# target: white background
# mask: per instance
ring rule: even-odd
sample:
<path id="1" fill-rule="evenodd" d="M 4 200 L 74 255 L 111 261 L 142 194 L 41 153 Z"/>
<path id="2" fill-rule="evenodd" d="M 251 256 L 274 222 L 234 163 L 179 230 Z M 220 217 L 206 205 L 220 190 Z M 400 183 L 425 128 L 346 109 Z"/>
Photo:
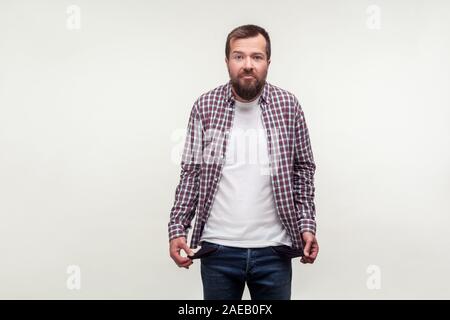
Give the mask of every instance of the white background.
<path id="1" fill-rule="evenodd" d="M 263 26 L 271 36 L 273 53 L 267 81 L 295 93 L 303 107 L 309 129 L 316 163 L 316 204 L 320 253 L 315 265 L 304 265 L 294 259 L 292 299 L 339 299 L 450 298 L 449 216 L 450 74 L 450 4 L 445 1 L 202 1 L 0 1 L 0 298 L 53 299 L 203 299 L 198 260 L 189 270 L 178 268 L 168 255 L 167 224 L 180 169 L 176 157 L 193 102 L 201 94 L 229 80 L 223 56 L 226 36 L 235 26 L 251 23 Z M 69 265 L 79 265 L 81 272 L 81 289 L 71 291 L 67 286 Z M 81 9 L 81 29 L 70 29 L 67 25 L 73 15 L 66 11 L 71 4 Z M 372 264 L 379 271 L 380 289 L 371 289 L 370 281 Z M 380 29 L 373 29 L 373 11 L 366 11 L 371 4 L 380 9 Z"/>

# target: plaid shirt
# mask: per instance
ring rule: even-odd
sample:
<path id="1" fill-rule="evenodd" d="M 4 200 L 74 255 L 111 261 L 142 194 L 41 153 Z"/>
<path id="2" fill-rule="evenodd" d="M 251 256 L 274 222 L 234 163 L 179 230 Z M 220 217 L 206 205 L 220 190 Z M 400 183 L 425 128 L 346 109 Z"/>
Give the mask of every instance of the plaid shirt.
<path id="1" fill-rule="evenodd" d="M 270 172 L 276 209 L 282 223 L 292 241 L 292 248 L 303 249 L 301 233 L 307 231 L 315 234 L 316 230 L 314 195 L 314 181 L 315 165 L 308 132 L 303 112 L 297 98 L 291 93 L 266 82 L 259 100 L 264 128 L 267 133 Z M 175 191 L 175 198 L 168 225 L 169 240 L 182 236 L 187 237 L 193 217 L 197 216 L 192 235 L 190 247 L 194 250 L 197 246 L 212 206 L 225 161 L 225 152 L 233 121 L 235 106 L 235 100 L 231 90 L 231 81 L 200 96 L 193 105 L 190 115 L 181 163 L 180 181 Z"/>

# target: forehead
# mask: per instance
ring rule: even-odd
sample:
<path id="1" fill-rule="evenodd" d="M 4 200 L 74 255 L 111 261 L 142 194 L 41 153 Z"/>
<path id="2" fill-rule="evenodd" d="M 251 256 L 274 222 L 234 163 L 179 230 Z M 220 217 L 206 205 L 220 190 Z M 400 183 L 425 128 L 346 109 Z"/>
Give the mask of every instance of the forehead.
<path id="1" fill-rule="evenodd" d="M 260 34 L 257 35 L 257 36 L 249 38 L 237 39 L 232 39 L 230 42 L 230 50 L 231 52 L 236 51 L 241 51 L 245 53 L 254 53 L 256 52 L 265 54 L 266 46 L 266 41 L 264 37 Z"/>

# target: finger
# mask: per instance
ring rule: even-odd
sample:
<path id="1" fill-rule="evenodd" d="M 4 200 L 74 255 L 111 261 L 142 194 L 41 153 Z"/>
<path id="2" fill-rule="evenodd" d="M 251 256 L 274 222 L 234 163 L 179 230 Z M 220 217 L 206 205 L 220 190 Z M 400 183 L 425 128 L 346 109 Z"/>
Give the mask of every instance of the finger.
<path id="1" fill-rule="evenodd" d="M 181 248 L 177 247 L 174 247 L 170 249 L 170 254 L 172 258 L 179 257 L 180 255 Z"/>
<path id="2" fill-rule="evenodd" d="M 194 253 L 187 244 L 188 243 L 183 243 L 182 246 L 183 250 L 185 251 L 187 255 L 193 255 Z"/>
<path id="3" fill-rule="evenodd" d="M 184 264 L 183 263 L 183 267 L 187 267 L 193 264 L 193 262 L 191 259 L 190 261 Z"/>
<path id="4" fill-rule="evenodd" d="M 190 268 L 188 267 L 192 264 L 183 264 L 178 266 L 181 268 L 181 267 L 184 268 Z"/>
<path id="5" fill-rule="evenodd" d="M 310 253 L 310 250 L 312 242 L 311 240 L 308 240 L 305 245 L 304 250 L 304 255 L 307 257 L 309 257 Z"/>
<path id="6" fill-rule="evenodd" d="M 310 250 L 310 258 L 316 259 L 314 258 L 316 258 L 319 251 L 319 247 L 318 247 L 317 243 L 313 243 Z"/>
<path id="7" fill-rule="evenodd" d="M 191 259 L 190 261 L 185 263 L 179 264 L 179 267 L 182 267 L 187 268 L 194 263 L 192 261 Z"/>
<path id="8" fill-rule="evenodd" d="M 188 258 L 184 258 L 184 260 L 180 263 L 181 265 L 192 264 L 193 262 L 194 261 Z"/>
<path id="9" fill-rule="evenodd" d="M 190 262 L 193 261 L 189 258 L 185 257 L 183 257 L 179 255 L 177 259 L 176 257 L 176 263 L 179 265 L 185 264 Z"/>
<path id="10" fill-rule="evenodd" d="M 171 250 L 171 257 L 177 264 L 184 263 L 191 260 L 187 257 L 183 257 L 181 254 L 181 248 L 179 247 L 175 247 L 175 248 Z M 179 246 L 181 246 L 186 252 L 186 249 L 184 248 L 188 248 L 189 251 L 187 251 L 193 253 L 192 250 L 190 250 L 188 246 L 184 244 L 179 244 Z"/>
<path id="11" fill-rule="evenodd" d="M 187 257 L 180 257 L 180 263 L 178 264 L 189 264 L 193 262 L 192 259 L 191 259 Z"/>
<path id="12" fill-rule="evenodd" d="M 176 252 L 171 254 L 171 257 L 175 262 L 178 265 L 185 263 L 188 263 L 186 262 L 190 261 L 192 260 L 186 257 L 181 256 L 179 252 Z"/>
<path id="13" fill-rule="evenodd" d="M 314 259 L 308 258 L 310 257 L 303 256 L 301 260 L 302 263 L 305 264 L 309 264 L 314 262 Z"/>

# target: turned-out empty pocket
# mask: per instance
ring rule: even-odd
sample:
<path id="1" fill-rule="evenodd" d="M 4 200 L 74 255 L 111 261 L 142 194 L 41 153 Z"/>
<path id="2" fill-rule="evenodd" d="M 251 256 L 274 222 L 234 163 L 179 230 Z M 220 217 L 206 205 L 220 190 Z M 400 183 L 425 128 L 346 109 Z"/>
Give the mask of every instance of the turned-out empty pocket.
<path id="1" fill-rule="evenodd" d="M 192 256 L 187 256 L 191 259 L 195 259 L 205 257 L 215 252 L 219 249 L 220 245 L 216 244 L 208 243 L 208 244 L 201 245 L 203 246 Z"/>
<path id="2" fill-rule="evenodd" d="M 271 249 L 276 253 L 283 257 L 289 258 L 293 258 L 303 256 L 303 252 L 301 249 L 297 249 L 286 246 L 282 245 L 284 246 L 271 246 Z"/>

